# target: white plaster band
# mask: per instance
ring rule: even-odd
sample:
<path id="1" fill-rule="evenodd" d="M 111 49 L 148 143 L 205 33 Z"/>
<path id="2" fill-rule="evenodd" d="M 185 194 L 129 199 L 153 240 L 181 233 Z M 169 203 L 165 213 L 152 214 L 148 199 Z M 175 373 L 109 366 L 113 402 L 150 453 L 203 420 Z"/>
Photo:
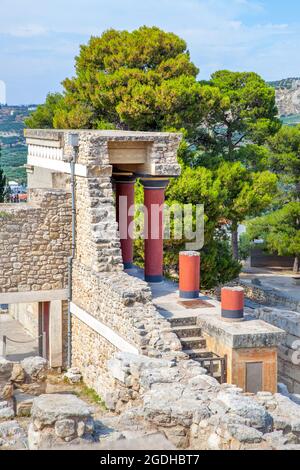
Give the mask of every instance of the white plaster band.
<path id="1" fill-rule="evenodd" d="M 66 174 L 70 174 L 71 170 L 70 169 L 70 163 L 65 162 L 60 160 L 57 160 L 49 158 L 45 158 L 33 156 L 29 154 L 28 157 L 28 164 L 34 166 L 51 170 L 55 172 L 65 173 Z M 75 164 L 75 176 L 87 177 L 87 166 L 80 164 Z"/>
<path id="2" fill-rule="evenodd" d="M 139 354 L 138 349 L 129 343 L 116 333 L 112 329 L 96 319 L 86 311 L 82 309 L 72 302 L 71 303 L 71 313 L 86 325 L 99 334 L 121 351 L 135 354 Z"/>

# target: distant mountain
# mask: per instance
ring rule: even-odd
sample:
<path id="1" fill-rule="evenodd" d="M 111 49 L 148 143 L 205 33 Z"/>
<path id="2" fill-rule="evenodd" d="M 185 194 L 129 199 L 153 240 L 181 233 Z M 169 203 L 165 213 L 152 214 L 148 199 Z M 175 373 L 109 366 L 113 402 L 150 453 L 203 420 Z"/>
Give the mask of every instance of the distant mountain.
<path id="1" fill-rule="evenodd" d="M 26 163 L 27 149 L 23 133 L 24 129 L 24 119 L 29 115 L 31 110 L 35 109 L 35 106 L 0 106 L 0 128 L 1 164 L 9 180 L 14 180 L 20 182 L 26 180 L 26 172 L 23 165 Z"/>
<path id="2" fill-rule="evenodd" d="M 300 122 L 300 77 L 296 77 L 292 78 L 288 78 L 268 83 L 276 89 L 276 101 L 280 116 L 284 117 L 288 116 L 293 118 L 288 120 L 287 124 L 296 124 Z"/>
<path id="3" fill-rule="evenodd" d="M 300 77 L 292 77 L 288 78 L 275 81 L 271 81 L 268 83 L 276 89 L 292 89 L 298 81 L 299 83 L 300 81 Z"/>

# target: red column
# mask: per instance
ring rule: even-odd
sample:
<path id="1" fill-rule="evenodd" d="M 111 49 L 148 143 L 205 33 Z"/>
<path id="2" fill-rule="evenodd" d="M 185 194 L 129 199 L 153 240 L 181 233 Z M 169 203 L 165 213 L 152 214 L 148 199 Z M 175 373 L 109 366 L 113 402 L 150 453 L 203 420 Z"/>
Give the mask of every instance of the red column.
<path id="1" fill-rule="evenodd" d="M 144 187 L 145 225 L 145 254 L 144 273 L 145 281 L 150 282 L 161 282 L 163 279 L 163 206 L 165 198 L 164 192 L 166 187 L 168 184 L 168 180 L 164 179 L 152 179 L 148 178 L 141 181 Z"/>
<path id="2" fill-rule="evenodd" d="M 200 278 L 200 253 L 195 251 L 183 251 L 179 253 L 179 294 L 181 298 L 199 298 Z"/>
<path id="3" fill-rule="evenodd" d="M 134 191 L 135 177 L 131 176 L 127 176 L 115 176 L 116 190 L 116 207 L 117 221 L 119 225 L 119 231 L 120 235 L 121 247 L 124 269 L 130 269 L 133 265 L 133 240 L 130 233 L 128 233 L 129 225 L 133 222 L 134 216 L 128 214 L 129 209 L 134 205 Z"/>
<path id="4" fill-rule="evenodd" d="M 223 287 L 221 290 L 221 316 L 225 319 L 229 319 L 233 321 L 236 320 L 242 320 L 244 316 L 244 289 L 238 286 L 236 287 Z"/>

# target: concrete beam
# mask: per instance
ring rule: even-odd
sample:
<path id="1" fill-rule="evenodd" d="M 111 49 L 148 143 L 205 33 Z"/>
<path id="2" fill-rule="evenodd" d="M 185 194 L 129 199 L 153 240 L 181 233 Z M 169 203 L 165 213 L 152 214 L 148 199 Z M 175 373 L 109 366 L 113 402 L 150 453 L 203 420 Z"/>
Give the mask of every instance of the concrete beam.
<path id="1" fill-rule="evenodd" d="M 21 303 L 42 302 L 60 300 L 67 300 L 68 296 L 68 292 L 67 289 L 60 289 L 62 290 L 38 291 L 14 292 L 0 293 L 0 304 L 14 304 Z"/>
<path id="2" fill-rule="evenodd" d="M 38 167 L 48 169 L 57 172 L 69 174 L 71 173 L 70 164 L 66 162 L 49 158 L 38 157 L 30 155 L 28 155 L 28 165 L 33 165 L 31 166 Z M 87 177 L 87 166 L 79 164 L 75 164 L 75 176 Z"/>

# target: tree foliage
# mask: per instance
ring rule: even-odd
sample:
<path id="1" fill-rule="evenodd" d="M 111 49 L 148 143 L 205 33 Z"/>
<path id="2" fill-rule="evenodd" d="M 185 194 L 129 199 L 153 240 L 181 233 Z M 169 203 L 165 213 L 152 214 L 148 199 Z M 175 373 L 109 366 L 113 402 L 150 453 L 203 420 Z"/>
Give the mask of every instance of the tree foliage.
<path id="1" fill-rule="evenodd" d="M 25 122 L 29 128 L 74 128 L 150 130 L 183 130 L 185 138 L 180 147 L 178 155 L 183 171 L 179 178 L 171 182 L 166 194 L 168 202 L 176 202 L 180 204 L 205 204 L 205 245 L 202 251 L 202 278 L 207 287 L 236 276 L 239 271 L 237 229 L 239 224 L 249 217 L 255 217 L 267 210 L 277 194 L 278 184 L 276 175 L 289 174 L 291 180 L 299 177 L 299 130 L 280 129 L 275 100 L 275 91 L 257 74 L 250 72 L 235 72 L 223 70 L 214 73 L 209 81 L 201 82 L 197 81 L 198 70 L 192 62 L 185 41 L 174 34 L 165 32 L 156 27 L 142 27 L 132 32 L 110 29 L 98 37 L 91 37 L 89 43 L 81 46 L 79 55 L 75 58 L 75 75 L 63 81 L 63 94 L 49 94 L 44 104 Z M 184 240 L 166 242 L 165 261 L 171 272 L 178 269 L 178 251 L 184 247 Z M 141 241 L 136 242 L 137 259 L 142 257 Z M 230 246 L 228 240 L 228 228 L 232 235 L 232 250 L 235 260 L 230 254 Z M 138 199 L 142 191 L 137 187 Z"/>
<path id="2" fill-rule="evenodd" d="M 26 126 L 30 128 L 53 128 L 53 122 L 54 116 L 57 111 L 63 100 L 63 96 L 59 93 L 52 93 L 54 94 L 49 93 L 46 99 L 45 104 L 38 106 L 35 112 L 30 115 L 25 121 Z"/>
<path id="3" fill-rule="evenodd" d="M 253 219 L 248 224 L 247 231 L 252 240 L 259 238 L 263 239 L 267 248 L 271 253 L 275 252 L 282 256 L 295 256 L 294 271 L 299 271 L 300 245 L 300 202 L 296 202 L 294 201 L 287 204 L 280 209 L 264 216 Z"/>
<path id="4" fill-rule="evenodd" d="M 278 174 L 283 182 L 288 183 L 293 183 L 295 191 L 290 192 L 291 197 L 295 197 L 300 199 L 300 125 L 295 127 L 289 126 L 283 126 L 268 142 L 269 150 L 269 154 L 265 161 L 271 170 Z"/>
<path id="5" fill-rule="evenodd" d="M 226 159 L 233 160 L 236 156 L 236 151 L 240 148 L 242 143 L 249 142 L 261 145 L 269 135 L 273 135 L 280 127 L 280 123 L 277 117 L 277 110 L 275 100 L 275 92 L 258 74 L 251 72 L 234 72 L 226 70 L 221 70 L 213 74 L 210 81 L 201 87 L 200 105 L 203 116 L 200 127 L 195 131 L 194 141 L 215 155 L 222 154 Z"/>
<path id="6" fill-rule="evenodd" d="M 27 126 L 65 128 L 118 128 L 136 130 L 162 130 L 170 127 L 178 129 L 182 127 L 188 128 L 194 124 L 199 116 L 199 106 L 200 86 L 196 79 L 199 69 L 191 62 L 185 41 L 172 33 L 167 33 L 156 27 L 144 26 L 132 32 L 111 29 L 103 33 L 101 37 L 92 37 L 87 45 L 82 45 L 75 63 L 76 75 L 63 81 L 64 95 L 61 101 L 57 95 L 50 95 L 45 105 L 39 108 L 31 119 L 27 121 Z M 57 99 L 59 103 L 52 103 Z"/>

